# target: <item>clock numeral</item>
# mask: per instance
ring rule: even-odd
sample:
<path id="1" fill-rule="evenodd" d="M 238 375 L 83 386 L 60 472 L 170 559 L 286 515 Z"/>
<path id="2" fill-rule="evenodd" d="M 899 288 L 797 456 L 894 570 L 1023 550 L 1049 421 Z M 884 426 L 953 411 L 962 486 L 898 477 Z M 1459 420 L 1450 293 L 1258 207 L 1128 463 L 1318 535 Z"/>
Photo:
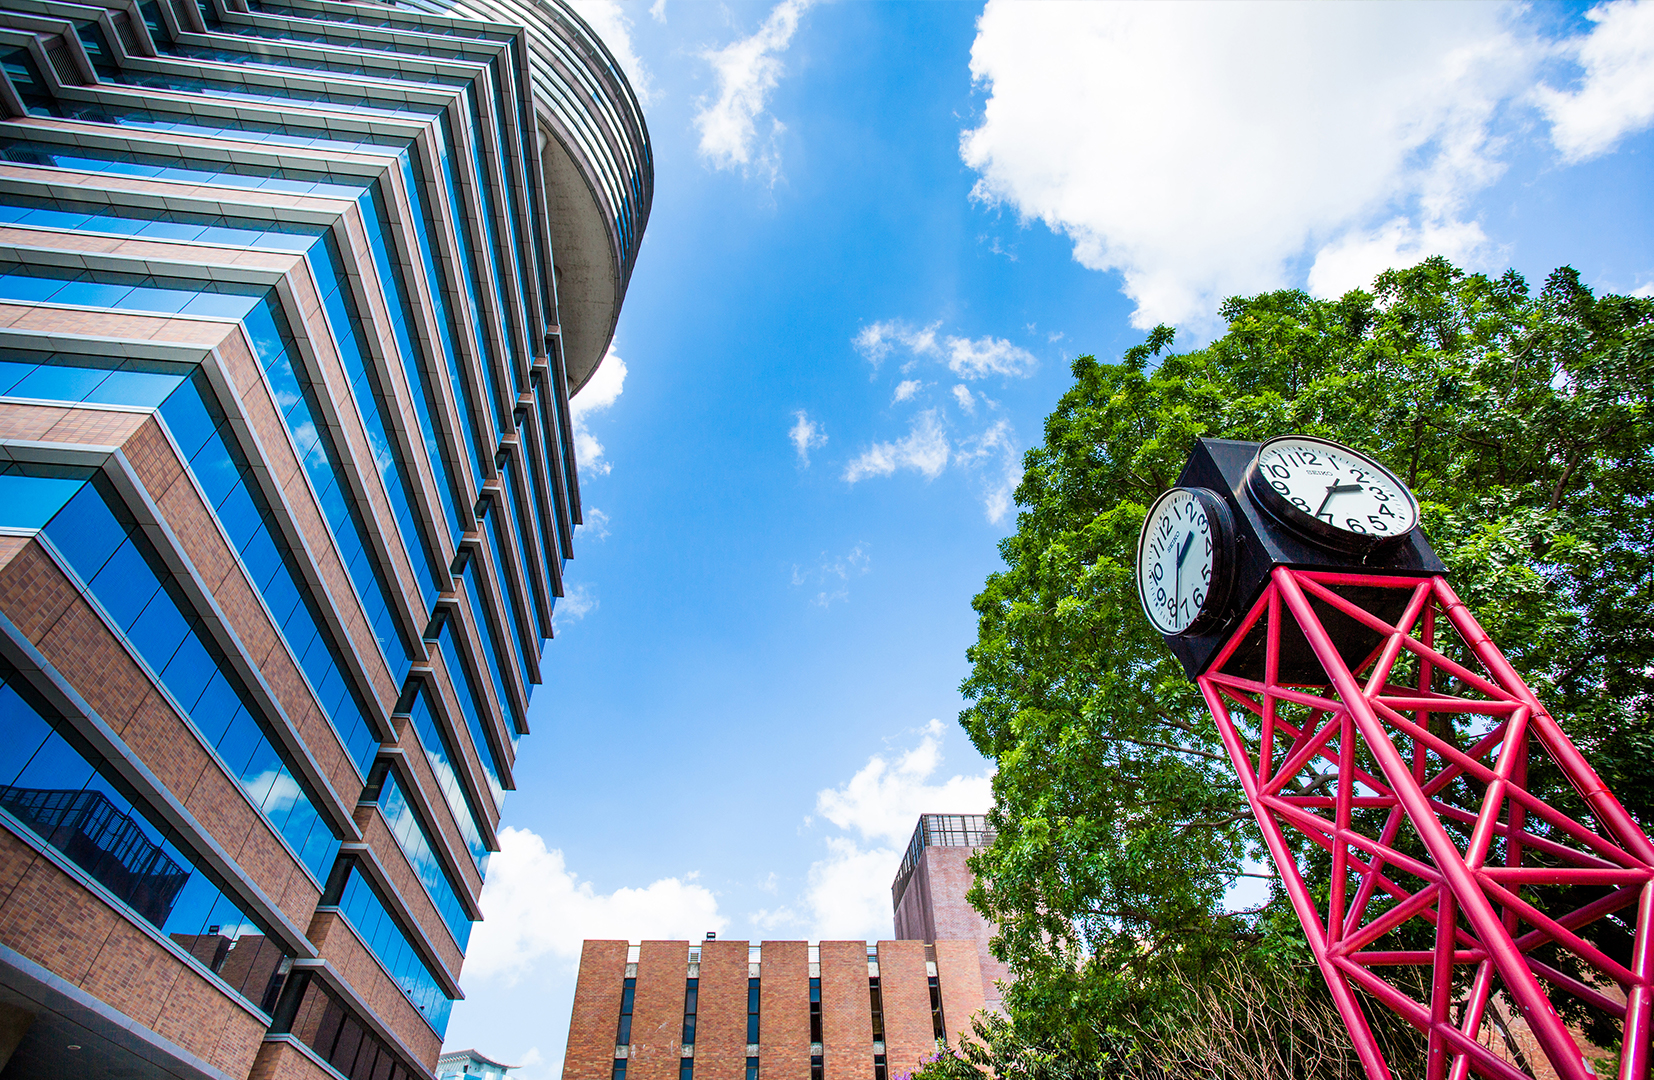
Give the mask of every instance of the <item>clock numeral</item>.
<path id="1" fill-rule="evenodd" d="M 1366 534 L 1368 530 L 1360 520 L 1354 517 L 1346 518 L 1346 523 L 1350 531 Z"/>
<path id="2" fill-rule="evenodd" d="M 1381 503 L 1378 511 L 1380 515 L 1392 517 L 1396 516 L 1392 510 L 1385 504 Z"/>
<path id="3" fill-rule="evenodd" d="M 1306 513 L 1312 513 L 1311 508 L 1307 501 L 1300 497 L 1292 497 L 1292 504 Z"/>
<path id="4" fill-rule="evenodd" d="M 1370 515 L 1368 520 L 1377 532 L 1389 532 L 1389 526 L 1384 522 L 1383 518 L 1377 515 Z"/>
<path id="5" fill-rule="evenodd" d="M 1271 480 L 1271 487 L 1283 495 L 1290 496 L 1290 488 L 1284 483 L 1279 480 Z"/>
<path id="6" fill-rule="evenodd" d="M 1290 479 L 1291 473 L 1289 469 L 1282 465 L 1272 464 L 1265 467 L 1269 473 L 1278 480 L 1283 480 Z M 1285 491 L 1285 487 L 1279 484 L 1275 484 L 1280 490 Z"/>
<path id="7" fill-rule="evenodd" d="M 1205 602 L 1205 593 L 1197 588 L 1192 595 L 1193 601 L 1197 609 L 1203 606 Z"/>
<path id="8" fill-rule="evenodd" d="M 1165 603 L 1167 599 L 1166 591 L 1163 586 L 1156 589 L 1156 603 L 1161 604 Z"/>
<path id="9" fill-rule="evenodd" d="M 1357 483 L 1367 484 L 1367 474 L 1362 470 L 1352 465 L 1351 470 L 1355 477 Z"/>
<path id="10" fill-rule="evenodd" d="M 1391 498 L 1390 494 L 1380 487 L 1376 486 L 1369 487 L 1370 494 L 1381 503 L 1386 502 Z"/>
<path id="11" fill-rule="evenodd" d="M 1157 583 L 1161 581 L 1164 575 L 1164 565 L 1158 562 L 1154 567 L 1150 577 Z"/>

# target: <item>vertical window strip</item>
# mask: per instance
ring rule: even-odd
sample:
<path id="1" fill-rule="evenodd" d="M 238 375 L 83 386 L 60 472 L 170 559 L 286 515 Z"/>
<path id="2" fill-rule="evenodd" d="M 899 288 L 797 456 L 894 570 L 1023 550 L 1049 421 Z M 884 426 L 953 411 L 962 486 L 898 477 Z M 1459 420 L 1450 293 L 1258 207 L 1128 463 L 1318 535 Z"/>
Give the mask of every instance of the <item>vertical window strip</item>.
<path id="1" fill-rule="evenodd" d="M 444 618 L 437 639 L 471 737 L 497 807 L 503 806 L 504 792 L 492 742 L 487 737 L 484 722 L 487 709 L 458 650 L 452 618 Z"/>
<path id="2" fill-rule="evenodd" d="M 387 304 L 401 364 L 409 382 L 425 445 L 452 535 L 456 541 L 464 532 L 458 508 L 469 501 L 462 495 L 438 435 L 434 417 L 440 410 L 436 393 L 426 373 L 422 348 L 417 347 L 410 329 L 418 323 L 404 280 L 401 262 L 392 257 L 388 241 L 392 228 L 380 183 L 376 181 L 368 187 L 359 201 L 365 230 Z M 474 442 L 461 438 L 471 449 L 475 454 Z"/>
<path id="3" fill-rule="evenodd" d="M 430 237 L 436 235 L 436 223 L 425 196 L 423 184 L 423 168 L 411 148 L 399 156 L 408 197 L 417 224 L 412 230 L 423 266 L 441 342 L 441 348 L 449 379 L 466 433 L 465 441 L 477 483 L 481 484 L 485 476 L 483 460 L 491 460 L 496 441 L 486 439 L 473 403 L 474 388 L 463 373 L 456 344 L 460 332 L 447 299 L 445 279 L 439 272 L 432 253 Z"/>
<path id="4" fill-rule="evenodd" d="M 491 853 L 482 838 L 479 822 L 481 817 L 458 777 L 458 760 L 448 737 L 436 720 L 429 686 L 421 684 L 410 708 L 410 719 L 424 749 L 429 764 L 480 875 L 485 875 Z"/>
<path id="5" fill-rule="evenodd" d="M 869 980 L 871 1015 L 873 1040 L 876 1044 L 884 1041 L 885 1037 L 884 1010 L 883 1010 L 881 981 L 879 976 L 871 976 Z"/>
<path id="6" fill-rule="evenodd" d="M 536 637 L 542 641 L 549 636 L 550 614 L 543 608 L 539 590 L 533 577 L 535 564 L 529 557 L 529 540 L 535 535 L 524 494 L 518 489 L 514 471 L 508 464 L 500 469 L 506 501 L 513 510 L 515 530 L 515 548 L 535 616 L 534 631 L 529 640 L 534 641 Z M 537 656 L 540 650 L 536 648 L 534 652 Z"/>
<path id="7" fill-rule="evenodd" d="M 525 471 L 530 479 L 532 500 L 541 535 L 541 550 L 550 574 L 554 561 L 563 553 L 562 537 L 558 525 L 561 511 L 546 484 L 548 471 L 537 464 L 533 454 L 527 451 L 527 430 L 529 426 L 526 422 L 518 428 L 519 443 L 525 447 Z M 549 466 L 550 448 L 537 438 L 542 450 L 541 459 Z M 562 566 L 560 561 L 555 567 L 560 573 Z M 556 598 L 554 594 L 551 599 L 554 608 Z M 560 574 L 551 575 L 555 581 Z M 556 591 L 548 588 L 548 592 Z"/>
<path id="8" fill-rule="evenodd" d="M 303 982 L 290 1022 L 284 1025 L 279 1017 L 277 1027 L 295 1036 L 343 1076 L 376 1080 L 419 1080 L 419 1075 L 412 1072 L 317 976 L 304 973 L 294 977 Z"/>
<path id="9" fill-rule="evenodd" d="M 162 404 L 159 412 L 280 630 L 307 677 L 319 703 L 362 774 L 367 774 L 379 743 L 368 707 L 327 624 L 286 538 L 203 373 L 197 372 Z"/>
<path id="10" fill-rule="evenodd" d="M 465 563 L 461 575 L 465 583 L 474 621 L 482 641 L 484 657 L 503 711 L 516 718 L 515 698 L 508 693 L 502 666 L 507 660 L 489 615 L 490 607 L 488 601 L 490 594 L 482 589 L 479 559 L 473 555 Z M 517 728 L 514 723 L 509 726 L 515 742 Z"/>
<path id="11" fill-rule="evenodd" d="M 530 268 L 525 258 L 521 237 L 516 199 L 526 191 L 519 155 L 513 155 L 506 134 L 509 122 L 507 114 L 501 69 L 506 61 L 497 55 L 488 64 L 494 92 L 496 126 L 491 129 L 494 144 L 497 148 L 500 171 L 505 187 L 502 200 L 505 204 L 511 257 L 513 261 L 523 303 L 521 309 L 524 333 L 532 333 L 533 320 L 529 318 L 527 299 L 530 289 Z M 526 351 L 531 354 L 535 352 L 532 341 Z M 474 120 L 480 124 L 482 118 L 474 112 Z"/>
<path id="12" fill-rule="evenodd" d="M 218 975 L 253 1006 L 271 1013 L 292 957 L 208 875 L 179 833 L 125 785 L 109 761 L 82 740 L 72 726 L 45 703 L 10 664 L 0 659 L 0 779 L 0 806 L 68 861 L 79 867 L 130 910 Z"/>
<path id="13" fill-rule="evenodd" d="M 440 1035 L 445 1034 L 452 1003 L 407 936 L 392 916 L 386 903 L 353 862 L 346 865 L 343 884 L 335 903 L 341 913 L 358 933 L 414 1006 Z"/>
<path id="14" fill-rule="evenodd" d="M 631 1041 L 631 1031 L 635 998 L 636 978 L 629 977 L 624 979 L 621 1005 L 615 1042 L 617 1049 L 630 1046 Z"/>
<path id="15" fill-rule="evenodd" d="M 378 766 L 378 775 L 369 785 L 365 797 L 376 801 L 393 835 L 413 866 L 421 883 L 451 932 L 462 954 L 467 946 L 472 924 L 459 895 L 459 887 L 449 876 L 436 852 L 437 843 L 429 828 L 417 813 L 401 776 L 387 761 Z"/>
<path id="16" fill-rule="evenodd" d="M 821 980 L 818 976 L 809 979 L 810 1003 L 810 1042 L 819 1044 L 823 1042 L 822 1031 L 822 993 Z"/>
<path id="17" fill-rule="evenodd" d="M 496 446 L 506 429 L 501 418 L 497 367 L 499 362 L 483 315 L 473 254 L 473 240 L 469 215 L 459 199 L 452 152 L 452 129 L 445 111 L 437 128 L 436 150 L 448 205 L 453 219 L 463 287 L 463 299 L 471 317 L 473 339 L 485 378 L 485 390 Z M 415 155 L 411 150 L 408 155 L 411 160 Z"/>
<path id="18" fill-rule="evenodd" d="M 126 639 L 168 691 L 205 742 L 215 750 L 230 773 L 318 881 L 325 881 L 340 842 L 268 734 L 265 718 L 177 586 L 112 489 L 103 490 L 108 481 L 98 477 L 81 489 L 45 527 L 45 534 Z"/>
<path id="19" fill-rule="evenodd" d="M 482 121 L 476 98 L 480 90 L 473 84 L 463 89 L 466 111 L 463 115 L 471 148 L 472 162 L 479 185 L 478 192 L 488 244 L 483 247 L 484 267 L 493 280 L 495 296 L 506 347 L 506 364 L 512 376 L 512 386 L 519 391 L 523 388 L 522 371 L 527 365 L 526 359 L 519 360 L 516 308 L 508 303 L 507 278 L 504 261 L 505 250 L 500 241 L 495 213 L 493 173 L 484 156 L 481 135 Z"/>
<path id="20" fill-rule="evenodd" d="M 488 508 L 482 530 L 491 552 L 502 595 L 507 601 L 505 605 L 511 626 L 507 636 L 513 647 L 522 684 L 526 693 L 530 692 L 529 657 L 538 658 L 538 651 L 525 635 L 528 618 L 518 590 L 512 586 L 511 564 L 504 559 L 505 541 L 503 536 L 505 515 L 499 502 L 495 499 Z"/>
<path id="21" fill-rule="evenodd" d="M 946 1035 L 939 985 L 939 978 L 935 975 L 930 975 L 928 979 L 928 984 L 933 1034 L 937 1040 L 945 1039 Z"/>
<path id="22" fill-rule="evenodd" d="M 256 354 L 272 386 L 301 461 L 314 486 L 319 503 L 395 679 L 401 683 L 415 657 L 415 646 L 405 639 L 394 612 L 396 599 L 373 553 L 367 526 L 345 478 L 343 461 L 318 414 L 317 391 L 301 363 L 295 363 L 295 343 L 285 318 L 271 297 L 266 297 L 243 320 Z"/>
<path id="23" fill-rule="evenodd" d="M 759 1041 L 760 1019 L 761 980 L 757 978 L 748 978 L 748 989 L 746 1041 L 749 1046 L 755 1046 Z"/>
<path id="24" fill-rule="evenodd" d="M 567 485 L 567 471 L 564 466 L 557 405 L 555 400 L 554 375 L 548 372 L 537 387 L 536 404 L 544 452 L 545 479 L 554 497 L 552 504 L 558 526 L 554 533 L 556 548 L 564 565 L 572 555 L 566 535 L 571 536 L 569 498 L 573 489 Z M 560 476 L 565 482 L 559 483 Z"/>
<path id="25" fill-rule="evenodd" d="M 388 417 L 395 414 L 395 404 L 384 392 L 368 365 L 364 325 L 345 279 L 342 256 L 331 233 L 309 251 L 310 264 L 322 293 L 322 306 L 332 326 L 341 359 L 373 458 L 427 610 L 434 606 L 438 592 L 437 556 L 420 522 L 411 464 L 407 461 Z"/>
<path id="26" fill-rule="evenodd" d="M 691 977 L 686 980 L 684 1015 L 681 1043 L 682 1047 L 691 1048 L 695 1043 L 698 1006 L 698 977 Z"/>

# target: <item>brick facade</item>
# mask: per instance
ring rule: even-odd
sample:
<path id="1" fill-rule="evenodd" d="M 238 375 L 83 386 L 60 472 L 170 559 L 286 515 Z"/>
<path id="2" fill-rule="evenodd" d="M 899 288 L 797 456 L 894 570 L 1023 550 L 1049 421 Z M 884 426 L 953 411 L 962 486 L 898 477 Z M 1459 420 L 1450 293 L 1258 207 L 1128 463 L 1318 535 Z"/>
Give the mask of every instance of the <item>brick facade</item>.
<path id="1" fill-rule="evenodd" d="M 887 1062 L 892 1073 L 909 1072 L 918 1067 L 923 1057 L 932 1054 L 935 1048 L 924 943 L 915 941 L 880 941 L 877 946 L 880 977 L 884 1003 Z"/>
<path id="2" fill-rule="evenodd" d="M 808 1078 L 810 1061 L 809 947 L 805 941 L 765 941 L 761 946 L 760 1041 L 761 1071 L 770 1078 Z"/>
<path id="3" fill-rule="evenodd" d="M 632 1047 L 627 1080 L 678 1080 L 688 961 L 688 943 L 684 941 L 644 941 L 640 947 L 631 1034 Z"/>
<path id="4" fill-rule="evenodd" d="M 612 1073 L 628 946 L 626 941 L 588 940 L 583 944 L 570 1023 L 563 1075 L 568 1080 L 609 1080 Z"/>
<path id="5" fill-rule="evenodd" d="M 810 1009 L 811 949 L 806 941 L 766 941 L 757 949 L 760 984 L 759 1065 L 761 1080 L 809 1080 L 811 1066 Z M 872 1080 L 875 1056 L 867 942 L 823 941 L 816 950 L 821 983 L 824 1080 Z M 749 968 L 748 941 L 714 941 L 700 944 L 697 1027 L 694 1056 L 695 1080 L 744 1080 Z M 627 1080 L 676 1080 L 688 942 L 650 941 L 640 946 Z M 562 1080 L 609 1080 L 625 965 L 626 942 L 586 941 L 583 953 Z M 911 1071 L 935 1051 L 925 943 L 887 940 L 877 944 L 889 1078 Z M 970 1017 L 981 1008 L 981 984 L 972 941 L 936 943 L 939 988 L 951 1038 L 968 1030 Z"/>
<path id="6" fill-rule="evenodd" d="M 702 944 L 699 977 L 697 1036 L 695 1046 L 696 1080 L 743 1080 L 747 1045 L 748 941 L 710 941 Z"/>
<path id="7" fill-rule="evenodd" d="M 866 943 L 861 941 L 822 941 L 818 948 L 822 985 L 822 1009 L 825 1080 L 869 1080 L 872 1068 L 872 1038 L 871 1007 Z"/>

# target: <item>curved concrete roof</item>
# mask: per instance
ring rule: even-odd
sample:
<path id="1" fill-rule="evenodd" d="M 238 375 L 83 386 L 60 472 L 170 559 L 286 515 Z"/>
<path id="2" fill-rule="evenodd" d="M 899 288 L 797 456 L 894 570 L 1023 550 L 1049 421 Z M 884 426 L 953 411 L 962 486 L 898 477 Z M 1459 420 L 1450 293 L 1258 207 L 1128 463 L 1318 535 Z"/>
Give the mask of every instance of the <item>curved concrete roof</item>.
<path id="1" fill-rule="evenodd" d="M 608 350 L 652 203 L 654 175 L 650 141 L 640 105 L 619 64 L 590 26 L 561 0 L 450 0 L 442 5 L 455 14 L 526 27 L 552 247 L 562 345 L 571 395 L 587 383 Z"/>

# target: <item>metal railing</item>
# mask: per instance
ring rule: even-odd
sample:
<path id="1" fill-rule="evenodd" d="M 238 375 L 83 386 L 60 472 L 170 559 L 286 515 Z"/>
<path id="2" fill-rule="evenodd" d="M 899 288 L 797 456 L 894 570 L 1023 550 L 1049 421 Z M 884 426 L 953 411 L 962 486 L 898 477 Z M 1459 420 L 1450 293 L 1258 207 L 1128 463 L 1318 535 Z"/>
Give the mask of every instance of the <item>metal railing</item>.
<path id="1" fill-rule="evenodd" d="M 920 818 L 905 853 L 892 887 L 893 906 L 899 906 L 903 895 L 926 847 L 962 847 L 981 848 L 992 844 L 996 834 L 988 825 L 985 815 L 923 814 Z"/>

